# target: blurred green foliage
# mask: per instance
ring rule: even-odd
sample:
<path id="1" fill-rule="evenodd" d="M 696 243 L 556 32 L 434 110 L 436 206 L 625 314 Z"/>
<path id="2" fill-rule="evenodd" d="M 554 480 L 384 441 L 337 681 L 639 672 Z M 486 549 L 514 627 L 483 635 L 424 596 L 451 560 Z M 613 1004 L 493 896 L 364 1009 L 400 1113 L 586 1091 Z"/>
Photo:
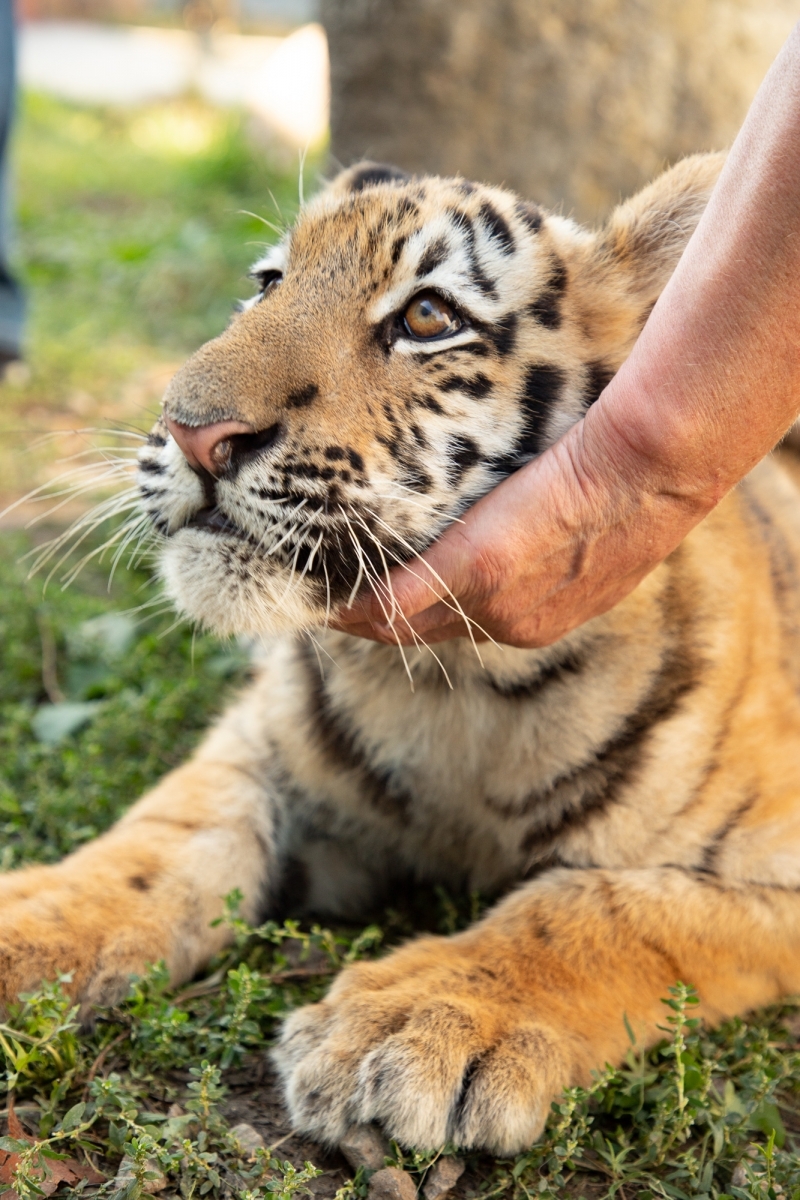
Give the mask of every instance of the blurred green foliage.
<path id="1" fill-rule="evenodd" d="M 24 860 L 53 861 L 107 827 L 138 795 L 168 769 L 182 762 L 228 693 L 222 682 L 239 680 L 246 670 L 246 653 L 234 643 L 222 644 L 183 625 L 165 633 L 171 622 L 169 615 L 140 621 L 137 615 L 123 615 L 152 595 L 145 573 L 118 571 L 110 597 L 106 589 L 107 567 L 90 567 L 66 591 L 52 585 L 43 598 L 41 578 L 26 579 L 25 563 L 19 561 L 26 544 L 22 534 L 0 538 L 0 761 L 0 862 L 6 868 Z M 42 740 L 36 717 L 86 700 L 96 702 L 90 719 L 62 739 Z M 48 657 L 61 702 L 53 706 L 44 685 Z M 130 642 L 120 647 L 123 632 Z"/>
<path id="2" fill-rule="evenodd" d="M 246 209 L 278 226 L 293 216 L 297 201 L 297 172 L 281 173 L 272 167 L 266 153 L 248 142 L 245 117 L 188 101 L 139 110 L 87 110 L 30 94 L 23 102 L 16 142 L 20 267 L 31 297 L 30 358 L 35 387 L 52 399 L 71 387 L 88 385 L 90 391 L 155 353 L 178 358 L 224 329 L 236 299 L 253 293 L 245 274 L 263 243 L 275 241 L 276 233 Z"/>
<path id="3" fill-rule="evenodd" d="M 61 437 L 40 445 L 35 435 L 77 427 L 149 425 L 169 375 L 189 352 L 224 329 L 238 300 L 252 295 L 248 267 L 292 220 L 298 203 L 299 163 L 277 168 L 242 113 L 220 111 L 191 98 L 132 110 L 83 108 L 38 95 L 23 95 L 13 146 L 17 233 L 14 265 L 25 286 L 30 307 L 25 349 L 28 372 L 14 372 L 0 386 L 0 505 L 36 484 L 70 444 Z M 312 162 L 304 166 L 306 189 L 312 188 L 317 166 Z"/>

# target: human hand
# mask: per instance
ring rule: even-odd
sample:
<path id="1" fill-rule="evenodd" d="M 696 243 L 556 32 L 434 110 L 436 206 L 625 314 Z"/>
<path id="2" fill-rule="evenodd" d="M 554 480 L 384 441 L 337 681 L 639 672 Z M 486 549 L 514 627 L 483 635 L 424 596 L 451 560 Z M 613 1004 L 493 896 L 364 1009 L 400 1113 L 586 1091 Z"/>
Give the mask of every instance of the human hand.
<path id="1" fill-rule="evenodd" d="M 680 542 L 689 530 L 710 510 L 718 496 L 696 493 L 689 487 L 666 488 L 642 452 L 615 429 L 607 411 L 598 405 L 550 450 L 508 478 L 476 504 L 414 563 L 391 572 L 394 608 L 387 595 L 363 594 L 332 623 L 343 631 L 385 643 L 433 643 L 466 636 L 524 647 L 546 646 L 587 620 L 613 607 Z"/>

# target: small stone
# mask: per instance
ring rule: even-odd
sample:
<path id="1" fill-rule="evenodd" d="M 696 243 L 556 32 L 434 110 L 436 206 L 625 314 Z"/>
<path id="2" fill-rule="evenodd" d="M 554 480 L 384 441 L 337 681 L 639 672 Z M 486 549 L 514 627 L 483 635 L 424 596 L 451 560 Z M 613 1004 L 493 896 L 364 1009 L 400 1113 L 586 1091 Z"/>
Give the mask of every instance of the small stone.
<path id="1" fill-rule="evenodd" d="M 416 1200 L 417 1193 L 413 1180 L 409 1174 L 399 1168 L 389 1167 L 377 1171 L 369 1180 L 368 1200 Z"/>
<path id="2" fill-rule="evenodd" d="M 739 1163 L 734 1169 L 732 1174 L 731 1181 L 732 1186 L 742 1188 L 746 1187 L 748 1182 L 745 1168 L 743 1164 Z"/>
<path id="3" fill-rule="evenodd" d="M 171 1119 L 182 1117 L 186 1115 L 185 1111 L 179 1103 L 175 1102 L 168 1107 L 167 1116 Z"/>
<path id="4" fill-rule="evenodd" d="M 250 1124 L 243 1122 L 231 1128 L 230 1133 L 238 1142 L 244 1152 L 250 1157 L 254 1156 L 257 1150 L 265 1147 L 266 1143 L 260 1133 Z"/>
<path id="5" fill-rule="evenodd" d="M 378 1170 L 383 1168 L 385 1158 L 391 1155 L 390 1145 L 377 1128 L 371 1125 L 354 1124 L 347 1131 L 339 1146 L 340 1151 L 354 1170 L 364 1167 L 370 1170 Z"/>
<path id="6" fill-rule="evenodd" d="M 453 1188 L 465 1170 L 465 1165 L 463 1161 L 457 1158 L 448 1156 L 438 1160 L 429 1171 L 423 1187 L 423 1192 L 426 1200 L 438 1200 Z"/>
<path id="7" fill-rule="evenodd" d="M 168 1185 L 168 1181 L 157 1160 L 149 1157 L 146 1161 L 146 1170 L 153 1178 L 145 1179 L 143 1185 L 144 1192 L 148 1194 L 154 1194 L 161 1191 Z M 115 1189 L 120 1190 L 132 1183 L 135 1177 L 135 1164 L 133 1159 L 125 1156 L 120 1163 L 114 1182 Z"/>

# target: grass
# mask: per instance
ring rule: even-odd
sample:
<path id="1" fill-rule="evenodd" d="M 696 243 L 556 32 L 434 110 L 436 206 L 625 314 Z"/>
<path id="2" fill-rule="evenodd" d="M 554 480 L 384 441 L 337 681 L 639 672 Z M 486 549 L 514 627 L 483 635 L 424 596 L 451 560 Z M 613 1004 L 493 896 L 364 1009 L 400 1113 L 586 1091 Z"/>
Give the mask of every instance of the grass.
<path id="1" fill-rule="evenodd" d="M 59 445 L 78 452 L 86 441 L 70 434 L 23 454 L 36 435 L 82 424 L 145 425 L 172 364 L 224 325 L 235 296 L 247 293 L 244 273 L 264 226 L 238 209 L 274 214 L 276 205 L 290 214 L 296 182 L 274 170 L 250 144 L 242 121 L 188 102 L 128 114 L 79 109 L 31 96 L 25 100 L 17 143 L 21 267 L 31 302 L 29 374 L 3 385 L 0 475 L 8 498 L 53 475 Z M 0 1140 L 0 1185 L 29 1200 L 54 1190 L 133 1200 L 164 1184 L 164 1195 L 258 1198 L 317 1195 L 364 1200 L 369 1173 L 346 1179 L 329 1157 L 298 1142 L 249 1152 L 230 1131 L 247 1097 L 266 1105 L 260 1066 L 281 1015 L 300 1002 L 315 999 L 346 961 L 380 952 L 410 931 L 413 919 L 399 911 L 360 931 L 268 924 L 252 930 L 238 918 L 236 895 L 227 905 L 233 943 L 197 983 L 170 993 L 161 967 L 154 965 L 121 1005 L 97 1011 L 93 1030 L 81 1031 L 61 980 L 47 983 L 0 1023 L 0 1095 L 8 1130 Z M 242 648 L 130 614 L 150 594 L 145 570 L 119 571 L 109 593 L 106 568 L 92 563 L 68 590 L 28 579 L 21 558 L 41 535 L 13 528 L 0 543 L 0 869 L 58 858 L 101 831 L 165 771 L 182 761 L 248 669 Z M 663 1043 L 645 1054 L 633 1044 L 624 1066 L 601 1074 L 589 1090 L 572 1089 L 555 1106 L 544 1138 L 528 1152 L 508 1161 L 470 1154 L 458 1194 L 514 1200 L 556 1196 L 800 1200 L 800 1012 L 790 1004 L 709 1033 L 694 1020 L 692 990 L 677 984 L 665 1001 Z M 470 905 L 441 893 L 428 904 L 427 925 L 448 933 L 468 921 Z M 394 1146 L 390 1158 L 422 1184 L 434 1158 Z"/>

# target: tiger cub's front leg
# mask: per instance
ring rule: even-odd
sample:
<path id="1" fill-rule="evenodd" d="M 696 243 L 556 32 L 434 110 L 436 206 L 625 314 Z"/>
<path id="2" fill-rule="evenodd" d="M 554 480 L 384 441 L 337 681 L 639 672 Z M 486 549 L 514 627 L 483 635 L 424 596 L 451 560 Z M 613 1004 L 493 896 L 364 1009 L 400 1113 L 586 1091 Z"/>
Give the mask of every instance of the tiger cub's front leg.
<path id="1" fill-rule="evenodd" d="M 636 870 L 559 870 L 515 893 L 466 933 L 449 938 L 425 938 L 409 944 L 380 962 L 351 966 L 340 976 L 324 1002 L 298 1010 L 287 1022 L 276 1055 L 296 1127 L 334 1144 L 352 1121 L 376 1121 L 403 1144 L 432 1149 L 448 1141 L 505 1154 L 523 1149 L 540 1134 L 553 1100 L 566 1086 L 590 1081 L 592 1069 L 620 1061 L 629 1045 L 624 1015 L 645 1043 L 659 1039 L 665 1015 L 661 1000 L 679 978 L 698 987 L 704 1014 L 714 1020 L 773 1000 L 800 987 L 800 895 L 767 886 L 724 886 L 690 871 L 667 867 Z"/>
<path id="2" fill-rule="evenodd" d="M 71 991 L 86 1005 L 111 1002 L 126 992 L 129 977 L 154 961 L 166 959 L 173 984 L 188 978 L 226 942 L 226 930 L 209 924 L 223 912 L 223 897 L 236 887 L 244 893 L 244 914 L 253 917 L 276 872 L 273 826 L 276 801 L 254 773 L 239 768 L 218 730 L 193 760 L 168 775 L 111 830 L 55 866 L 35 866 L 0 876 L 0 1009 L 24 992 L 61 973 L 72 973 Z"/>

